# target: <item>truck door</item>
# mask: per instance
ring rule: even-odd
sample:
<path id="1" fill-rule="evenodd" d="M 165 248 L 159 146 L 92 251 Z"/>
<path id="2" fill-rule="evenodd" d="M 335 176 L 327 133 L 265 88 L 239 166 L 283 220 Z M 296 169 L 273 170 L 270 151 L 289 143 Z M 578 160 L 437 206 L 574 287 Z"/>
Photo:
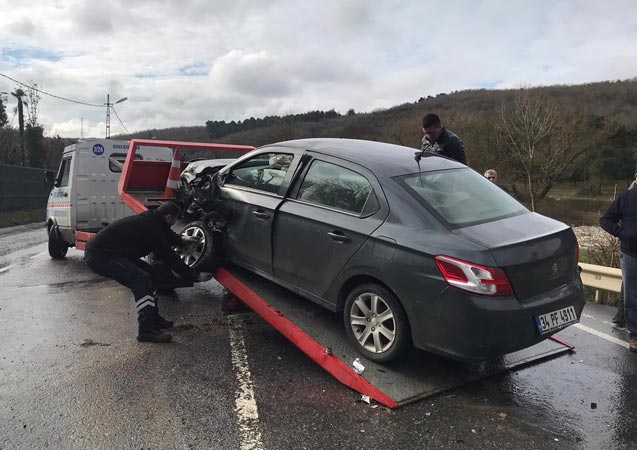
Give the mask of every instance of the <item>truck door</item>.
<path id="1" fill-rule="evenodd" d="M 58 226 L 64 238 L 67 242 L 71 242 L 72 236 L 71 228 L 72 226 L 72 206 L 73 200 L 71 196 L 72 167 L 74 163 L 74 152 L 64 154 L 54 181 L 54 186 L 49 196 L 47 207 L 47 218 L 53 220 Z"/>

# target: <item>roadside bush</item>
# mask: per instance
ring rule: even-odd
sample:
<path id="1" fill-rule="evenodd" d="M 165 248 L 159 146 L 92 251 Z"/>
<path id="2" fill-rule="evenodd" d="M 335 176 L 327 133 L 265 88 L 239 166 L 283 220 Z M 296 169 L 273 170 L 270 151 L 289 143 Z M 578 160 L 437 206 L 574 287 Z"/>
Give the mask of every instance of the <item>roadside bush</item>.
<path id="1" fill-rule="evenodd" d="M 43 227 L 45 222 L 46 210 L 44 209 L 37 209 L 39 210 L 23 211 L 18 211 L 4 212 L 0 213 L 0 228 L 10 227 L 34 223 L 41 222 Z"/>

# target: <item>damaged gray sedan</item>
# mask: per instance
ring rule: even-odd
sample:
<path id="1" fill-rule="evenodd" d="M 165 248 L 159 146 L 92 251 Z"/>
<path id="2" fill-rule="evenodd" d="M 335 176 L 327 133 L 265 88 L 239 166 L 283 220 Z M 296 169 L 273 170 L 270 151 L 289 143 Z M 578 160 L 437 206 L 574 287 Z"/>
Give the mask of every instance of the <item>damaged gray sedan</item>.
<path id="1" fill-rule="evenodd" d="M 419 160 L 411 148 L 375 142 L 340 139 L 307 139 L 278 143 L 256 149 L 237 160 L 220 162 L 211 169 L 201 162 L 183 172 L 188 176 L 180 199 L 186 207 L 186 234 L 202 236 L 200 247 L 183 258 L 188 264 L 201 270 L 221 256 L 341 315 L 348 338 L 363 356 L 375 361 L 388 362 L 401 356 L 412 346 L 456 359 L 470 361 L 486 360 L 534 345 L 579 320 L 585 302 L 578 267 L 578 246 L 573 231 L 567 225 L 530 211 L 480 174 L 453 160 L 426 154 Z"/>

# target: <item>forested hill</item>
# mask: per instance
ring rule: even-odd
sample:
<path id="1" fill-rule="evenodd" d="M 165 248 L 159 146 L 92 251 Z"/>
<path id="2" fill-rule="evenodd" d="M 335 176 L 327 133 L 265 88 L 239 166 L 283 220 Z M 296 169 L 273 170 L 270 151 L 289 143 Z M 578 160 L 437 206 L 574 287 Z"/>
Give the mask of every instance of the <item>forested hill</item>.
<path id="1" fill-rule="evenodd" d="M 535 158 L 553 158 L 570 160 L 566 166 L 544 175 L 545 180 L 537 180 L 541 185 L 565 178 L 591 179 L 596 177 L 621 178 L 633 170 L 637 145 L 637 78 L 625 81 L 592 83 L 583 85 L 528 88 L 513 90 L 470 90 L 419 98 L 412 102 L 385 109 L 362 113 L 354 112 L 316 111 L 281 117 L 250 118 L 237 122 L 226 122 L 215 120 L 214 110 L 210 112 L 210 120 L 203 126 L 151 130 L 135 133 L 135 137 L 193 141 L 223 142 L 258 146 L 284 140 L 308 137 L 338 137 L 377 140 L 418 148 L 421 137 L 420 120 L 426 112 L 437 112 L 447 126 L 464 140 L 472 167 L 482 170 L 488 167 L 497 167 L 523 183 L 525 174 L 519 168 L 525 162 L 509 158 L 514 151 L 525 152 L 516 145 L 526 137 L 519 135 L 521 128 L 530 126 L 520 121 L 534 117 L 541 122 L 534 124 L 544 129 L 530 130 L 539 148 L 546 148 L 545 152 L 537 151 Z"/>

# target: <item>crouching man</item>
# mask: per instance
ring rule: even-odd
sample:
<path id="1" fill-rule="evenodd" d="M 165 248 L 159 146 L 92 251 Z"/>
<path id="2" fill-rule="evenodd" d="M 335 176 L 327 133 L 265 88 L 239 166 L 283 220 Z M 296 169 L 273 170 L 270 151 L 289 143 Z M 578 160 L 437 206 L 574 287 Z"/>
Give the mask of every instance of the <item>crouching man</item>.
<path id="1" fill-rule="evenodd" d="M 171 230 L 179 215 L 180 209 L 175 203 L 166 202 L 153 211 L 119 219 L 98 232 L 96 236 L 87 243 L 84 259 L 91 270 L 95 273 L 112 279 L 129 288 L 133 293 L 137 309 L 139 330 L 137 340 L 141 342 L 150 342 L 165 343 L 170 341 L 172 336 L 162 330 L 173 326 L 173 322 L 165 319 L 159 315 L 156 290 L 152 266 L 139 259 L 153 252 L 155 258 L 162 260 L 173 270 L 185 279 L 193 281 L 205 281 L 210 279 L 210 274 L 200 274 L 184 264 L 171 247 L 184 245 L 194 238 L 183 238 Z"/>

